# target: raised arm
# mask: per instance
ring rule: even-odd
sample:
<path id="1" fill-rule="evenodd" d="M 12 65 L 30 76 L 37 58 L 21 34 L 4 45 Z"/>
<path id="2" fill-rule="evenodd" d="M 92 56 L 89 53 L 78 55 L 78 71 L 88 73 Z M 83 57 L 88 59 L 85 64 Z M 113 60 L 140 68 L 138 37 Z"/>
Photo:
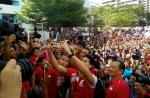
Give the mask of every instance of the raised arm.
<path id="1" fill-rule="evenodd" d="M 71 59 L 74 63 L 75 65 L 84 76 L 90 84 L 94 84 L 95 82 L 95 80 L 92 74 L 88 68 L 83 61 L 82 61 L 77 57 L 74 55 L 73 54 L 70 50 L 70 49 L 67 43 L 65 41 L 64 43 L 63 41 L 62 46 L 68 55 L 70 55 Z"/>
<path id="2" fill-rule="evenodd" d="M 49 47 L 48 52 L 50 59 L 50 61 L 51 65 L 55 67 L 55 69 L 62 73 L 66 74 L 67 70 L 66 68 L 59 64 L 57 60 L 56 59 L 56 58 L 53 53 L 51 49 Z"/>

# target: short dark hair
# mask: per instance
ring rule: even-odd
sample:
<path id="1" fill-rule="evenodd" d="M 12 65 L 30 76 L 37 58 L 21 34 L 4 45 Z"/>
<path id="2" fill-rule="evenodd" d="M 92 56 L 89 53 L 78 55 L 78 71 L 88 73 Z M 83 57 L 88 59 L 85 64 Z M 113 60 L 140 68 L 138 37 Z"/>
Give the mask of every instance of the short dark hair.
<path id="1" fill-rule="evenodd" d="M 36 63 L 38 64 L 44 61 L 44 57 L 42 56 L 40 56 L 37 61 Z M 37 66 L 38 66 L 38 65 L 37 64 Z"/>
<path id="2" fill-rule="evenodd" d="M 123 61 L 119 59 L 114 60 L 112 61 L 115 62 L 120 63 L 118 65 L 120 70 L 122 70 L 122 75 L 124 73 L 125 69 L 125 65 Z"/>
<path id="3" fill-rule="evenodd" d="M 82 48 L 86 48 L 86 43 L 82 41 L 78 41 L 77 44 L 78 46 L 79 44 Z"/>
<path id="4" fill-rule="evenodd" d="M 131 64 L 131 60 L 127 58 L 123 60 L 125 61 L 123 62 L 127 61 L 129 64 L 130 66 Z"/>
<path id="5" fill-rule="evenodd" d="M 83 56 L 88 58 L 91 65 L 94 65 L 94 58 L 93 57 L 89 55 L 87 55 Z"/>
<path id="6" fill-rule="evenodd" d="M 40 49 L 36 47 L 32 49 L 30 54 L 33 55 L 36 50 L 40 50 Z"/>

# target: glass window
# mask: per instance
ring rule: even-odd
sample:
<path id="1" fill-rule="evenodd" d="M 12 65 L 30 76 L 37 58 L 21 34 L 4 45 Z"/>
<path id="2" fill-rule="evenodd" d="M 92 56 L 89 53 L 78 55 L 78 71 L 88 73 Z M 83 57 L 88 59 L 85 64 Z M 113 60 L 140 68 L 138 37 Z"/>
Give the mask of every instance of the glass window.
<path id="1" fill-rule="evenodd" d="M 0 0 L 0 4 L 5 4 L 12 5 L 12 1 L 10 0 Z"/>

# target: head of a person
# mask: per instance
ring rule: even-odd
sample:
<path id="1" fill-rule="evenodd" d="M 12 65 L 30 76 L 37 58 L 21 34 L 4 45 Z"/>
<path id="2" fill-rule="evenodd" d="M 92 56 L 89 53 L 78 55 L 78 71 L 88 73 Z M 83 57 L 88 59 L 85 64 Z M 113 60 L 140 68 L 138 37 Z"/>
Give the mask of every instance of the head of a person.
<path id="1" fill-rule="evenodd" d="M 80 52 L 81 49 L 86 47 L 86 43 L 82 41 L 78 41 L 75 48 L 76 52 L 78 49 Z"/>
<path id="2" fill-rule="evenodd" d="M 85 55 L 82 60 L 89 69 L 91 68 L 91 67 L 94 63 L 94 59 L 89 55 Z"/>
<path id="3" fill-rule="evenodd" d="M 110 76 L 113 77 L 121 77 L 125 69 L 125 65 L 124 62 L 123 62 L 120 60 L 112 60 L 110 63 L 110 65 L 108 69 L 109 73 Z"/>
<path id="4" fill-rule="evenodd" d="M 82 60 L 84 56 L 89 55 L 90 55 L 90 50 L 87 48 L 83 48 L 80 50 L 79 57 L 81 60 Z"/>
<path id="5" fill-rule="evenodd" d="M 75 44 L 73 51 L 74 49 L 74 54 L 77 54 L 75 55 L 79 57 L 79 54 L 82 49 L 86 47 L 86 46 L 85 42 L 80 41 L 78 42 L 77 42 L 76 46 Z"/>
<path id="6" fill-rule="evenodd" d="M 149 44 L 150 46 L 150 36 L 147 36 L 146 39 L 147 44 Z"/>
<path id="7" fill-rule="evenodd" d="M 33 48 L 32 51 L 32 55 L 38 55 L 39 51 L 40 51 L 39 48 Z"/>
<path id="8" fill-rule="evenodd" d="M 10 46 L 10 59 L 16 59 L 17 57 L 17 53 L 15 48 L 12 44 L 12 46 Z"/>
<path id="9" fill-rule="evenodd" d="M 70 63 L 70 60 L 68 56 L 63 54 L 63 55 L 60 56 L 58 60 L 59 64 L 60 64 L 65 67 L 68 67 Z"/>
<path id="10" fill-rule="evenodd" d="M 43 56 L 40 56 L 37 60 L 37 64 L 36 62 L 37 66 L 44 66 L 45 65 L 45 61 Z"/>
<path id="11" fill-rule="evenodd" d="M 126 69 L 128 66 L 129 68 L 131 64 L 131 60 L 129 59 L 125 59 L 124 62 Z"/>

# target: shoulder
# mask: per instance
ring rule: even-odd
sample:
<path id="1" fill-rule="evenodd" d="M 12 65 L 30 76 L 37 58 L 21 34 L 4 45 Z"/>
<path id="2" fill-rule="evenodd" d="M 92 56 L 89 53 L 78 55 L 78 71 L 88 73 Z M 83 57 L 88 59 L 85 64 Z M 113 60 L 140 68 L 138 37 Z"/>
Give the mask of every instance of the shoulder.
<path id="1" fill-rule="evenodd" d="M 128 90 L 129 90 L 129 86 L 128 85 L 124 79 L 121 79 L 120 82 L 119 87 L 125 90 L 125 89 Z"/>
<path id="2" fill-rule="evenodd" d="M 51 68 L 48 68 L 46 72 L 46 76 L 50 77 L 51 76 L 55 76 L 56 75 L 56 71 L 53 67 L 49 67 Z"/>
<path id="3" fill-rule="evenodd" d="M 35 70 L 36 73 L 41 72 L 43 71 L 41 70 L 43 70 L 41 66 L 38 66 Z"/>
<path id="4" fill-rule="evenodd" d="M 76 75 L 78 72 L 79 71 L 73 68 L 67 68 L 67 73 L 66 71 L 67 75 L 67 76 L 71 77 L 72 75 Z"/>

